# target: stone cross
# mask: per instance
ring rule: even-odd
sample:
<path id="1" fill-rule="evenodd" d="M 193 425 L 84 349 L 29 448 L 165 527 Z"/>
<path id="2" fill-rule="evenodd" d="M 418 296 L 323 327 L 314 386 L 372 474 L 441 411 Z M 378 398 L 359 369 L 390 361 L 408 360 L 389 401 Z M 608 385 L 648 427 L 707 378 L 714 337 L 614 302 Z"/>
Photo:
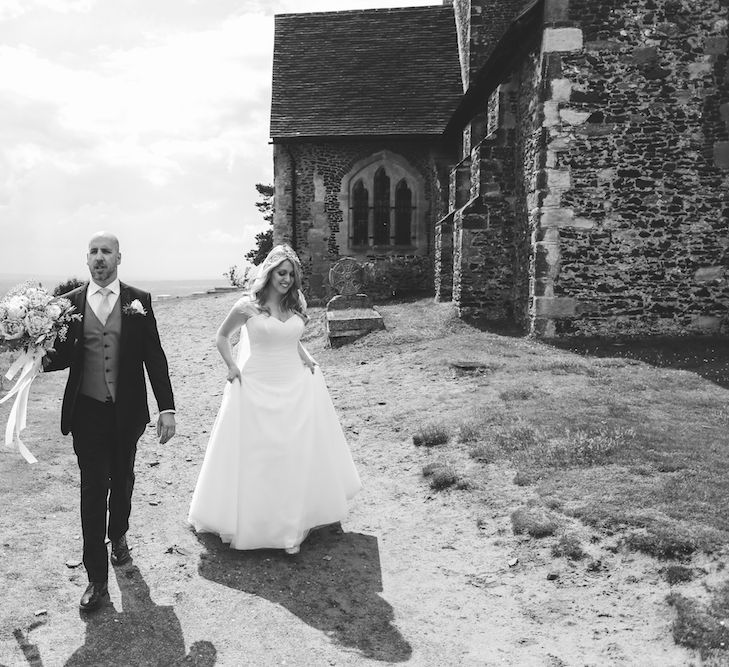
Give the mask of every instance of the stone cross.
<path id="1" fill-rule="evenodd" d="M 329 280 L 330 284 L 337 292 L 343 296 L 351 296 L 361 292 L 364 282 L 363 269 L 356 260 L 350 257 L 344 257 L 336 262 L 331 268 L 329 272 Z"/>

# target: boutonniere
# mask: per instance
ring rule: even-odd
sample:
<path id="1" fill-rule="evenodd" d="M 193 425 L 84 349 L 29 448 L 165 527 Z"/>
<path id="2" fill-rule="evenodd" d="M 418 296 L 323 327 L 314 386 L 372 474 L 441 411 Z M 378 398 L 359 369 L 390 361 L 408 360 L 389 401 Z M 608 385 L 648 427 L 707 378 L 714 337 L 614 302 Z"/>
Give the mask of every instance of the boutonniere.
<path id="1" fill-rule="evenodd" d="M 123 306 L 122 310 L 125 315 L 138 316 L 145 316 L 147 313 L 142 304 L 137 298 L 131 302 Z"/>

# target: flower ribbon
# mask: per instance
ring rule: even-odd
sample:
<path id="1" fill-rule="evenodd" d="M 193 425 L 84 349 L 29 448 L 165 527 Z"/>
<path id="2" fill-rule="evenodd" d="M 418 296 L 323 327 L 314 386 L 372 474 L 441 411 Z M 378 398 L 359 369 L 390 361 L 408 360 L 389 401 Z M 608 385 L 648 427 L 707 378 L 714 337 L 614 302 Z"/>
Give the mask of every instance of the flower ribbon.
<path id="1" fill-rule="evenodd" d="M 45 353 L 43 349 L 35 348 L 22 354 L 11 366 L 5 377 L 11 381 L 20 370 L 20 375 L 11 390 L 0 400 L 0 405 L 16 395 L 8 420 L 5 433 L 5 444 L 7 448 L 11 448 L 15 442 L 18 450 L 28 463 L 36 463 L 37 460 L 20 439 L 20 434 L 26 427 L 27 406 L 31 383 L 41 371 L 42 359 Z"/>

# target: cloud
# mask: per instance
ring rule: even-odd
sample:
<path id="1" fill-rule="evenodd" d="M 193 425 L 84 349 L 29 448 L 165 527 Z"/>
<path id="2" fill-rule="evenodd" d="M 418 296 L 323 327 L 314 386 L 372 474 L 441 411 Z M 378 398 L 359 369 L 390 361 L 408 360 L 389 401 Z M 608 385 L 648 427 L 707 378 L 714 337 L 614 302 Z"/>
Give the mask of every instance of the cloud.
<path id="1" fill-rule="evenodd" d="M 272 153 L 268 141 L 274 13 L 340 10 L 341 2 L 325 0 L 123 0 L 0 0 L 0 235 L 0 271 L 65 275 L 74 270 L 85 275 L 84 250 L 89 235 L 102 227 L 118 233 L 124 245 L 124 275 L 162 278 L 214 276 L 241 260 L 266 225 L 256 208 L 255 182 L 272 183 Z M 346 8 L 430 4 L 392 0 L 350 0 Z"/>
<path id="2" fill-rule="evenodd" d="M 197 237 L 205 243 L 222 244 L 222 245 L 229 244 L 234 244 L 239 245 L 243 243 L 245 239 L 243 235 L 235 235 L 218 229 L 214 229 L 205 232 Z"/>

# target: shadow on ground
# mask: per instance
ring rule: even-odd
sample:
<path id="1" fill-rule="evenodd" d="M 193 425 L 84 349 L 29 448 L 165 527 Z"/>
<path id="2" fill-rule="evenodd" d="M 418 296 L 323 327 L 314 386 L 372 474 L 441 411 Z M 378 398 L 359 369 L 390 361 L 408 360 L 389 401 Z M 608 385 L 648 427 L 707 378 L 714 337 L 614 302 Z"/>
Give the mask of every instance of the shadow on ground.
<path id="1" fill-rule="evenodd" d="M 181 626 L 172 606 L 155 604 L 150 597 L 149 589 L 138 568 L 132 564 L 115 570 L 122 598 L 121 604 L 123 611 L 118 612 L 107 598 L 101 608 L 92 613 L 81 613 L 86 626 L 86 641 L 65 663 L 66 667 L 84 667 L 104 665 L 104 667 L 128 667 L 132 665 L 193 665 L 197 667 L 212 667 L 216 661 L 216 648 L 208 641 L 195 642 L 187 654 Z"/>
<path id="2" fill-rule="evenodd" d="M 685 337 L 611 340 L 599 339 L 566 339 L 562 341 L 547 341 L 550 346 L 587 356 L 602 357 L 620 357 L 634 359 L 661 368 L 670 368 L 691 371 L 724 388 L 729 388 L 729 339 L 725 337 L 690 337 Z"/>
<path id="3" fill-rule="evenodd" d="M 328 528 L 313 532 L 302 546 L 299 555 L 290 556 L 279 550 L 236 551 L 223 544 L 218 537 L 207 534 L 196 535 L 206 551 L 201 554 L 199 574 L 206 579 L 265 599 L 281 605 L 309 625 L 322 631 L 338 644 L 356 649 L 367 658 L 391 663 L 407 661 L 411 656 L 412 648 L 393 625 L 394 609 L 378 594 L 383 590 L 377 537 L 355 533 L 343 533 Z"/>

